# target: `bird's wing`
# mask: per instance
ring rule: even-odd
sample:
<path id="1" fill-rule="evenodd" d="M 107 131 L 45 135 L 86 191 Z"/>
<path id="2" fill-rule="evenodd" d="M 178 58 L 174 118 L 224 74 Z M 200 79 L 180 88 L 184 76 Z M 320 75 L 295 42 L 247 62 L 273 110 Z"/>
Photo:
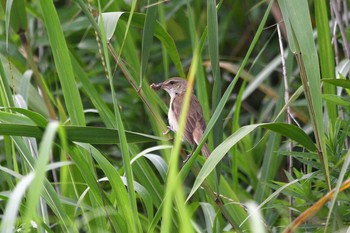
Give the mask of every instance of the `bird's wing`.
<path id="1" fill-rule="evenodd" d="M 194 144 L 195 143 L 193 139 L 193 133 L 196 127 L 200 127 L 200 131 L 204 132 L 204 131 L 206 127 L 205 121 L 203 117 L 202 109 L 198 100 L 195 95 L 191 95 L 191 101 L 189 109 L 188 109 L 186 126 L 185 128 L 184 137 L 190 144 Z M 185 93 L 182 93 L 184 94 L 175 97 L 173 101 L 172 109 L 177 120 L 179 121 L 180 116 L 182 108 L 182 101 L 184 97 Z"/>
<path id="2" fill-rule="evenodd" d="M 195 118 L 195 121 L 199 123 L 202 131 L 204 132 L 205 128 L 206 130 L 206 125 L 202 110 L 201 106 L 196 96 L 194 95 L 192 95 L 191 102 L 191 106 L 193 106 L 193 108 L 191 108 L 189 114 L 194 116 L 193 117 Z M 193 112 L 193 113 L 191 112 L 192 110 Z"/>

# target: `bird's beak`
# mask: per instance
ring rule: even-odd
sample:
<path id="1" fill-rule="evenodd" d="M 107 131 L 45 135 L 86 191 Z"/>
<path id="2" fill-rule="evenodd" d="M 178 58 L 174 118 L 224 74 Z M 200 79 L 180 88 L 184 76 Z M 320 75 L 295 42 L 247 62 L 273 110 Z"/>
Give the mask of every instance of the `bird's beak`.
<path id="1" fill-rule="evenodd" d="M 161 83 L 157 83 L 159 84 L 152 83 L 150 86 L 152 89 L 157 91 L 163 88 L 163 82 Z"/>

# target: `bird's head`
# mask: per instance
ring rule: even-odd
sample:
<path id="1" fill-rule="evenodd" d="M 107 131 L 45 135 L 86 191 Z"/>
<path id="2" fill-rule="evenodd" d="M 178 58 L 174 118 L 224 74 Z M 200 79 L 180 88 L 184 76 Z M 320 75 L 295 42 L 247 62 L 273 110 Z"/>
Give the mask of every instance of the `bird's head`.
<path id="1" fill-rule="evenodd" d="M 173 77 L 161 83 L 157 84 L 151 84 L 151 88 L 155 90 L 163 89 L 164 90 L 168 92 L 171 97 L 173 97 L 186 91 L 187 85 L 187 81 L 184 79 L 177 77 Z"/>

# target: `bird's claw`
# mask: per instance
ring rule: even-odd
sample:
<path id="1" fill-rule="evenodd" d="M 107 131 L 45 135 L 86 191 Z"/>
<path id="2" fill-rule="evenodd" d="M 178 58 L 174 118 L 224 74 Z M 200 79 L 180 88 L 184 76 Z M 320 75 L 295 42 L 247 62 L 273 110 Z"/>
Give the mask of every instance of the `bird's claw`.
<path id="1" fill-rule="evenodd" d="M 171 127 L 172 126 L 167 126 L 167 130 L 163 132 L 163 135 L 165 135 L 169 133 L 171 131 L 173 131 Z"/>
<path id="2" fill-rule="evenodd" d="M 184 165 L 190 158 L 191 158 L 192 154 L 193 153 L 189 154 L 188 154 L 186 158 L 183 162 Z"/>

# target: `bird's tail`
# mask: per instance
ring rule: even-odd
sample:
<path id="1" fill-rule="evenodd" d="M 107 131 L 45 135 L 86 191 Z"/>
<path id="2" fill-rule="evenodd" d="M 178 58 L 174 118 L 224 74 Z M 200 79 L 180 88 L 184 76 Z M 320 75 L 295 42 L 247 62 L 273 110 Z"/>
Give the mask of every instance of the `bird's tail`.
<path id="1" fill-rule="evenodd" d="M 203 155 L 207 158 L 209 157 L 211 153 L 209 149 L 208 148 L 207 144 L 205 143 L 202 148 L 201 150 Z"/>

